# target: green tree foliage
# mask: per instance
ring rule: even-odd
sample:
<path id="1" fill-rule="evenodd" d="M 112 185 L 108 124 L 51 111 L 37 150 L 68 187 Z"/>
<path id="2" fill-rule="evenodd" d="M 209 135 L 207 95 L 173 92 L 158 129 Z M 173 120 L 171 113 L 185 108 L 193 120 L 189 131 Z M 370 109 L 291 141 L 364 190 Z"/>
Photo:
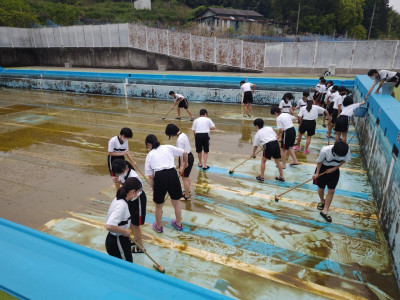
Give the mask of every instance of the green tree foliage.
<path id="1" fill-rule="evenodd" d="M 30 0 L 29 2 L 31 6 L 34 10 L 38 12 L 38 19 L 43 25 L 46 21 L 46 19 L 49 19 L 57 24 L 64 25 L 73 25 L 75 21 L 79 19 L 79 18 L 83 13 L 82 9 L 74 5 L 63 3 L 61 2 L 70 2 L 74 4 L 75 1 L 59 1 L 55 2 L 45 1 L 36 1 Z"/>
<path id="2" fill-rule="evenodd" d="M 387 35 L 388 30 L 389 4 L 389 0 L 365 0 L 364 15 L 363 19 L 362 24 L 368 32 L 370 27 L 373 10 L 375 4 L 375 9 L 372 28 L 370 38 L 374 39 L 384 37 Z"/>
<path id="3" fill-rule="evenodd" d="M 23 0 L 0 0 L 0 26 L 21 27 L 29 27 L 30 22 L 36 22 L 37 18 L 36 13 L 32 11 L 29 5 Z"/>
<path id="4" fill-rule="evenodd" d="M 387 38 L 390 39 L 400 39 L 400 14 L 390 8 L 388 12 L 388 31 Z"/>

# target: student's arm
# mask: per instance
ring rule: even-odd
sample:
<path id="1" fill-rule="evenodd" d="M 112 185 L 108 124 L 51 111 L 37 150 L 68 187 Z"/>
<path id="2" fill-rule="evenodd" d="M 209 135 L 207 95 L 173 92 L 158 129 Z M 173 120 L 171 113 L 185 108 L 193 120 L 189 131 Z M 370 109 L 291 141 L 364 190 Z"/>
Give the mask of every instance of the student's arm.
<path id="1" fill-rule="evenodd" d="M 317 179 L 319 177 L 319 173 L 322 165 L 322 161 L 321 163 L 317 163 L 316 171 L 312 178 L 315 179 Z"/>
<path id="2" fill-rule="evenodd" d="M 215 124 L 213 123 L 211 119 L 209 119 L 210 124 L 209 127 L 210 125 L 210 130 L 215 130 L 216 128 Z"/>
<path id="3" fill-rule="evenodd" d="M 154 189 L 154 176 L 152 175 L 149 176 L 149 181 L 152 189 Z"/>
<path id="4" fill-rule="evenodd" d="M 184 171 L 185 168 L 184 165 L 183 155 L 179 157 L 180 163 L 180 167 L 179 171 L 181 172 L 178 172 L 182 175 Z"/>
<path id="5" fill-rule="evenodd" d="M 184 168 L 186 168 L 188 165 L 188 154 L 185 150 L 183 154 L 183 156 L 182 154 Z"/>
<path id="6" fill-rule="evenodd" d="M 338 104 L 338 116 L 336 117 L 339 117 L 341 113 L 341 110 L 342 104 Z"/>
<path id="7" fill-rule="evenodd" d="M 284 131 L 284 129 L 283 128 L 279 128 L 278 136 L 278 140 L 281 141 L 282 139 L 282 134 Z"/>
<path id="8" fill-rule="evenodd" d="M 125 229 L 118 226 L 110 225 L 107 224 L 105 227 L 108 231 L 119 234 L 121 234 L 126 237 L 129 237 L 130 233 L 128 229 Z"/>
<path id="9" fill-rule="evenodd" d="M 126 155 L 134 167 L 135 166 L 137 165 L 135 161 L 133 159 L 129 152 L 130 151 L 125 151 L 126 153 Z"/>
<path id="10" fill-rule="evenodd" d="M 254 94 L 256 88 L 256 84 L 252 84 L 252 93 Z"/>
<path id="11" fill-rule="evenodd" d="M 383 84 L 385 80 L 384 78 L 382 79 L 381 80 L 379 83 L 377 90 L 374 92 L 377 94 L 379 94 L 379 91 Z"/>
<path id="12" fill-rule="evenodd" d="M 254 146 L 253 149 L 253 153 L 252 151 L 251 157 L 254 157 L 256 153 L 256 151 L 258 147 L 259 146 Z"/>
<path id="13" fill-rule="evenodd" d="M 368 97 L 373 90 L 376 84 L 376 83 L 375 81 L 373 85 L 372 85 L 364 99 L 367 100 L 368 98 Z"/>
<path id="14" fill-rule="evenodd" d="M 326 170 L 327 173 L 331 173 L 335 171 L 341 167 L 345 162 L 346 161 L 342 161 L 338 166 L 333 167 Z"/>

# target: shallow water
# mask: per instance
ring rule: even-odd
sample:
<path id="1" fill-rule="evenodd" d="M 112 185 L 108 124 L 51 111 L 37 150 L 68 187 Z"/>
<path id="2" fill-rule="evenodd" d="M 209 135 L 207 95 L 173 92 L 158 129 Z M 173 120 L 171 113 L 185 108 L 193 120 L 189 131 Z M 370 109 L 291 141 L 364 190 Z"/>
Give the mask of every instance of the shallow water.
<path id="1" fill-rule="evenodd" d="M 149 185 L 143 184 L 149 200 L 146 223 L 143 227 L 146 249 L 167 271 L 169 275 L 230 296 L 243 299 L 273 299 L 287 297 L 299 299 L 320 298 L 356 298 L 379 299 L 396 298 L 399 294 L 385 242 L 379 223 L 366 174 L 359 153 L 357 138 L 353 139 L 351 146 L 353 158 L 341 168 L 341 176 L 331 209 L 332 223 L 325 223 L 316 208 L 318 196 L 313 185 L 308 184 L 283 196 L 278 203 L 274 202 L 274 195 L 311 177 L 319 151 L 328 141 L 320 120 L 308 154 L 296 153 L 301 165 L 287 168 L 284 172 L 286 183 L 273 180 L 279 174 L 273 162 L 267 162 L 265 183 L 258 183 L 255 179 L 259 171 L 260 155 L 237 168 L 232 175 L 227 172 L 251 154 L 255 130 L 252 121 L 257 117 L 263 118 L 267 125 L 275 126 L 275 120 L 267 107 L 254 106 L 252 118 L 242 118 L 241 106 L 210 103 L 190 103 L 191 112 L 196 116 L 201 108 L 206 108 L 218 129 L 212 133 L 209 160 L 210 169 L 204 172 L 194 167 L 191 176 L 192 201 L 182 202 L 184 229 L 181 233 L 173 229 L 169 222 L 175 217 L 169 199 L 164 209 L 164 234 L 155 233 L 150 227 L 155 218 Z M 176 143 L 163 134 L 167 123 L 175 123 L 192 138 L 191 123 L 185 110 L 181 121 L 175 121 L 176 111 L 172 111 L 164 121 L 160 118 L 172 107 L 172 102 L 13 89 L 0 89 L 0 163 L 1 169 L 0 216 L 73 242 L 104 252 L 105 231 L 103 227 L 108 207 L 115 193 L 106 164 L 108 140 L 119 133 L 122 127 L 131 127 L 135 136 L 129 142 L 131 153 L 142 171 L 147 152 L 143 144 L 146 135 L 153 132 L 162 143 Z M 151 268 L 152 264 L 145 255 L 134 255 L 135 263 Z"/>

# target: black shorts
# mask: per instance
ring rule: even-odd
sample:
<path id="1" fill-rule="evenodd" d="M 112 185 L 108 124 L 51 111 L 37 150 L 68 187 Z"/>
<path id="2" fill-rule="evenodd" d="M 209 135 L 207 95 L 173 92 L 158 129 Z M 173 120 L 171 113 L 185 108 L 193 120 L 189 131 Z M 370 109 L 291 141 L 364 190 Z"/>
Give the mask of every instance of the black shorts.
<path id="1" fill-rule="evenodd" d="M 178 107 L 181 108 L 188 109 L 188 102 L 186 98 L 183 99 L 179 102 Z"/>
<path id="2" fill-rule="evenodd" d="M 263 146 L 264 151 L 263 152 L 263 156 L 269 160 L 272 158 L 277 159 L 281 158 L 281 154 L 278 141 L 276 140 L 274 141 L 272 141 L 265 144 Z"/>
<path id="3" fill-rule="evenodd" d="M 339 180 L 340 174 L 340 172 L 339 167 L 337 170 L 331 173 L 328 173 L 321 176 L 314 180 L 314 184 L 315 184 L 320 188 L 325 189 L 326 185 L 329 189 L 335 189 Z M 333 166 L 328 166 L 322 165 L 319 173 L 321 174 L 322 173 L 328 169 L 333 168 Z"/>
<path id="4" fill-rule="evenodd" d="M 400 78 L 400 73 L 395 73 L 397 74 L 393 77 L 387 80 L 387 82 L 397 82 Z"/>
<path id="5" fill-rule="evenodd" d="M 107 163 L 109 171 L 111 176 L 114 176 L 112 170 L 112 164 L 115 160 L 120 159 L 125 160 L 125 156 L 121 155 L 123 156 L 112 156 L 108 155 Z"/>
<path id="6" fill-rule="evenodd" d="M 316 121 L 314 120 L 302 120 L 302 121 L 299 127 L 299 131 L 302 135 L 303 134 L 306 132 L 307 132 L 307 136 L 311 136 L 315 135 L 316 123 Z"/>
<path id="7" fill-rule="evenodd" d="M 165 196 L 167 192 L 172 200 L 179 200 L 182 196 L 182 190 L 179 178 L 177 172 L 175 168 L 167 169 L 155 172 L 154 182 L 153 201 L 157 204 L 162 204 L 165 200 Z"/>
<path id="8" fill-rule="evenodd" d="M 338 132 L 348 132 L 349 124 L 349 117 L 344 115 L 340 115 L 337 119 L 335 125 L 335 131 Z"/>
<path id="9" fill-rule="evenodd" d="M 336 123 L 336 122 L 338 115 L 338 109 L 333 109 L 332 114 L 332 118 L 331 122 L 332 124 Z"/>
<path id="10" fill-rule="evenodd" d="M 209 144 L 210 138 L 208 133 L 196 133 L 195 136 L 195 141 L 196 153 L 200 153 L 203 151 L 206 153 L 210 152 L 209 151 Z"/>
<path id="11" fill-rule="evenodd" d="M 194 163 L 194 157 L 192 153 L 190 152 L 189 151 L 188 158 L 188 167 L 185 168 L 183 174 L 180 175 L 183 177 L 189 177 L 190 174 Z M 179 158 L 179 168 L 181 165 L 181 161 Z"/>
<path id="12" fill-rule="evenodd" d="M 286 150 L 294 146 L 296 137 L 296 132 L 293 126 L 283 132 L 282 135 L 281 148 Z"/>
<path id="13" fill-rule="evenodd" d="M 331 101 L 328 107 L 327 106 L 327 110 L 330 116 L 331 114 L 332 116 L 333 110 L 334 102 Z"/>
<path id="14" fill-rule="evenodd" d="M 253 95 L 252 91 L 248 91 L 244 92 L 243 102 L 244 104 L 248 104 L 249 102 L 249 104 L 253 103 Z"/>
<path id="15" fill-rule="evenodd" d="M 131 216 L 131 223 L 136 226 L 139 226 L 144 224 L 146 215 L 146 211 L 147 197 L 144 191 L 143 190 L 139 198 L 139 199 L 134 200 L 132 201 L 128 201 L 128 206 Z"/>
<path id="16" fill-rule="evenodd" d="M 131 243 L 128 237 L 122 236 L 123 235 L 118 236 L 108 233 L 105 243 L 106 250 L 109 255 L 131 262 L 133 262 L 133 260 L 131 250 Z"/>

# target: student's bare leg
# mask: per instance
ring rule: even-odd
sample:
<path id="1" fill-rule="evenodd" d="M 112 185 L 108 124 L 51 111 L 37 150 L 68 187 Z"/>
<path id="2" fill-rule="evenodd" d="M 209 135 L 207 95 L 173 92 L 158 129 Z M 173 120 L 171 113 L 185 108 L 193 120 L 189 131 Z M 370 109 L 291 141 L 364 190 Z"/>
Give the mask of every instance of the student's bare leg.
<path id="1" fill-rule="evenodd" d="M 347 132 L 343 132 L 342 135 L 342 141 L 346 143 L 347 141 Z"/>
<path id="2" fill-rule="evenodd" d="M 200 166 L 204 165 L 202 163 L 202 152 L 196 154 L 198 154 L 199 165 L 202 165 Z"/>
<path id="3" fill-rule="evenodd" d="M 184 188 L 184 191 L 185 197 L 189 197 L 190 187 L 190 178 L 188 177 L 182 177 L 183 184 Z"/>
<path id="4" fill-rule="evenodd" d="M 139 245 L 143 247 L 142 238 L 142 233 L 140 227 L 141 226 L 138 226 L 131 224 L 131 226 L 130 226 L 133 233 L 135 239 L 138 243 Z"/>
<path id="5" fill-rule="evenodd" d="M 204 152 L 203 159 L 203 168 L 207 167 L 208 152 Z"/>
<path id="6" fill-rule="evenodd" d="M 249 104 L 245 103 L 244 106 L 244 115 L 247 115 L 247 105 Z"/>
<path id="7" fill-rule="evenodd" d="M 261 160 L 260 171 L 260 175 L 263 179 L 264 177 L 265 172 L 265 168 L 266 160 L 267 160 L 266 157 L 263 156 Z"/>
<path id="8" fill-rule="evenodd" d="M 324 210 L 323 208 L 322 213 L 327 214 L 328 214 L 329 209 L 332 202 L 333 197 L 335 190 L 336 189 L 328 189 L 328 192 L 326 196 Z"/>
<path id="9" fill-rule="evenodd" d="M 298 164 L 298 161 L 295 153 L 293 149 L 293 147 L 290 147 L 288 150 L 289 155 L 291 156 L 293 161 L 291 162 L 294 164 Z"/>
<path id="10" fill-rule="evenodd" d="M 161 227 L 162 214 L 162 210 L 164 203 L 160 204 L 156 204 L 155 209 L 155 213 L 156 223 L 158 228 Z"/>
<path id="11" fill-rule="evenodd" d="M 284 178 L 283 173 L 283 168 L 281 163 L 281 159 L 277 158 L 279 159 L 275 159 L 275 162 L 277 167 L 279 171 L 280 177 L 283 178 Z"/>
<path id="12" fill-rule="evenodd" d="M 251 116 L 252 112 L 252 105 L 250 102 L 248 105 L 248 111 L 249 111 L 248 115 Z"/>
<path id="13" fill-rule="evenodd" d="M 180 117 L 180 107 L 177 107 L 177 117 Z"/>
<path id="14" fill-rule="evenodd" d="M 324 190 L 326 190 L 322 188 L 318 188 L 318 194 L 320 198 L 320 203 L 324 204 L 325 203 L 324 194 Z"/>
<path id="15" fill-rule="evenodd" d="M 178 226 L 181 226 L 182 217 L 181 214 L 181 205 L 179 200 L 173 200 L 171 199 L 172 204 L 174 208 L 176 218 L 176 222 Z"/>
<path id="16" fill-rule="evenodd" d="M 298 132 L 297 143 L 296 144 L 299 148 L 301 144 L 302 135 L 299 130 Z"/>
<path id="17" fill-rule="evenodd" d="M 311 142 L 312 136 L 308 136 L 307 134 L 306 143 L 305 150 L 308 150 L 309 146 Z"/>
<path id="18" fill-rule="evenodd" d="M 193 118 L 193 116 L 188 107 L 186 110 L 190 116 L 190 118 Z"/>
<path id="19" fill-rule="evenodd" d="M 286 168 L 286 154 L 287 150 L 281 148 L 281 153 L 282 163 L 282 167 L 285 168 Z"/>
<path id="20" fill-rule="evenodd" d="M 336 142 L 338 142 L 340 140 L 341 132 L 336 132 L 335 141 Z"/>

